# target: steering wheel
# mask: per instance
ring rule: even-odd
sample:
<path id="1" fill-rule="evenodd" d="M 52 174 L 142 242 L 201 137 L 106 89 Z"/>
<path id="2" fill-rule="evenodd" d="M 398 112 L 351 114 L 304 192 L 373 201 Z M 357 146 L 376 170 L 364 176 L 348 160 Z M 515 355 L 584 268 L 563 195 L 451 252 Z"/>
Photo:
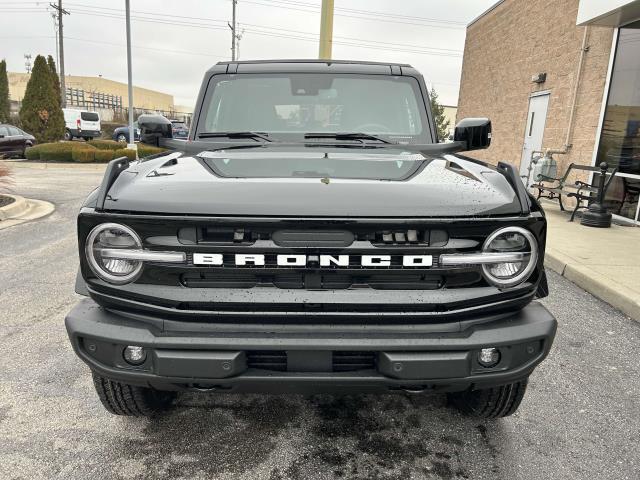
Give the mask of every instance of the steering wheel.
<path id="1" fill-rule="evenodd" d="M 354 131 L 357 133 L 365 133 L 374 132 L 391 133 L 388 127 L 384 125 L 375 123 L 368 123 L 370 124 L 365 124 L 355 127 Z"/>

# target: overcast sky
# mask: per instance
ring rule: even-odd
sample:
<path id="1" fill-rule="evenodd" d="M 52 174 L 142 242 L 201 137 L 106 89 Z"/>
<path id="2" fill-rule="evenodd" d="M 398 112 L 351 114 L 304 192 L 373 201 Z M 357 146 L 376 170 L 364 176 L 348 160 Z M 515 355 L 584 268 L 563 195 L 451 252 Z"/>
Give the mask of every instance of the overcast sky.
<path id="1" fill-rule="evenodd" d="M 335 0 L 333 59 L 357 59 L 410 63 L 421 71 L 429 85 L 433 84 L 444 104 L 456 104 L 457 100 L 466 24 L 496 1 L 489 0 Z M 230 59 L 230 33 L 226 24 L 231 18 L 231 0 L 132 0 L 133 75 L 134 84 L 172 94 L 176 104 L 193 106 L 204 71 L 217 61 Z M 240 59 L 293 58 L 317 58 L 321 0 L 238 0 L 237 15 L 240 31 L 244 31 L 240 44 Z M 126 82 L 127 72 L 125 41 L 124 0 L 64 0 L 62 6 L 71 13 L 64 17 L 65 51 L 65 70 L 67 74 L 103 77 Z M 55 54 L 54 26 L 48 1 L 0 1 L 0 58 L 6 58 L 8 71 L 25 72 L 23 54 Z"/>

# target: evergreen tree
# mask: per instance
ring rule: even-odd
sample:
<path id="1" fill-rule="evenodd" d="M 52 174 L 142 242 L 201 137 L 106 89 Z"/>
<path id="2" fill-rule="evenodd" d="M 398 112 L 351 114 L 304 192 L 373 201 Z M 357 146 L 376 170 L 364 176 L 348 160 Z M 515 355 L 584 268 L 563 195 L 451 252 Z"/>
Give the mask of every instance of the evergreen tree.
<path id="1" fill-rule="evenodd" d="M 63 137 L 65 126 L 63 114 L 60 105 L 60 97 L 56 93 L 50 69 L 44 57 L 39 54 L 35 59 L 30 78 L 28 82 L 20 111 L 21 126 L 24 130 L 34 135 L 39 143 L 57 141 Z"/>
<path id="2" fill-rule="evenodd" d="M 47 58 L 47 63 L 51 73 L 55 91 L 60 104 L 61 106 L 61 99 L 60 80 L 56 70 L 56 66 L 53 58 L 50 54 Z"/>
<path id="3" fill-rule="evenodd" d="M 430 98 L 431 108 L 438 136 L 439 142 L 447 139 L 449 132 L 449 120 L 447 120 L 444 114 L 444 108 L 438 101 L 438 94 L 432 86 L 430 93 Z"/>
<path id="4" fill-rule="evenodd" d="M 0 123 L 4 123 L 9 122 L 10 112 L 8 82 L 6 66 L 6 61 L 2 60 L 0 63 Z"/>

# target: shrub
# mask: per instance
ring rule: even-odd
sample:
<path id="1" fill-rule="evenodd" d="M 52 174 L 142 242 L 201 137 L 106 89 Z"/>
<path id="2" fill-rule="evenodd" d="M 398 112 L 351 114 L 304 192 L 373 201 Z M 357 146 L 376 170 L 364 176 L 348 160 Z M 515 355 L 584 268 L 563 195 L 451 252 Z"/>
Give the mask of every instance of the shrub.
<path id="1" fill-rule="evenodd" d="M 90 154 L 77 154 L 74 159 L 74 151 L 79 150 L 87 150 L 92 152 L 96 152 L 96 148 L 86 143 L 70 142 L 56 142 L 54 143 L 46 143 L 38 145 L 27 150 L 27 158 L 34 159 L 38 159 L 48 161 L 70 162 L 80 158 L 84 159 L 93 156 Z M 90 160 L 77 160 L 80 161 L 93 161 L 92 159 Z"/>
<path id="2" fill-rule="evenodd" d="M 156 154 L 166 151 L 166 149 L 149 145 L 143 144 L 138 144 L 138 154 L 140 158 L 144 158 L 145 157 Z"/>
<path id="3" fill-rule="evenodd" d="M 34 65 L 26 89 L 20 111 L 20 116 L 22 127 L 34 136 L 40 142 L 49 142 L 57 140 L 63 136 L 65 129 L 65 123 L 59 97 L 56 92 L 50 68 L 43 56 L 39 55 L 35 58 Z"/>
<path id="4" fill-rule="evenodd" d="M 101 150 L 113 150 L 113 151 L 122 149 L 123 144 L 112 140 L 96 139 L 95 140 L 91 140 L 87 143 Z"/>
<path id="5" fill-rule="evenodd" d="M 99 149 L 95 151 L 95 156 L 94 154 L 95 161 L 101 163 L 105 163 L 111 161 L 114 157 L 115 150 L 99 150 Z"/>
<path id="6" fill-rule="evenodd" d="M 40 145 L 37 145 L 26 149 L 25 153 L 25 157 L 29 160 L 39 160 L 40 158 Z"/>
<path id="7" fill-rule="evenodd" d="M 71 152 L 72 156 L 72 161 L 80 163 L 87 163 L 95 161 L 95 154 L 98 150 L 94 148 L 73 148 Z"/>
<path id="8" fill-rule="evenodd" d="M 115 158 L 126 157 L 130 160 L 136 160 L 136 153 L 134 150 L 128 149 L 121 149 L 115 151 L 113 156 L 114 160 Z"/>

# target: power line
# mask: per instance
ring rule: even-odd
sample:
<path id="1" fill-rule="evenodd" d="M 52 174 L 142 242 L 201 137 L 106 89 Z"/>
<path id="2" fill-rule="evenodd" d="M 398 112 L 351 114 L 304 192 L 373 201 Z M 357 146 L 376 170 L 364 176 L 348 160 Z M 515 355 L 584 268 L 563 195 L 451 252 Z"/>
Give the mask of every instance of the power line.
<path id="1" fill-rule="evenodd" d="M 394 44 L 390 42 L 363 40 L 352 37 L 335 37 L 334 43 L 340 45 L 364 48 L 438 56 L 461 57 L 462 52 L 451 49 L 440 49 L 407 44 Z M 246 29 L 247 33 L 264 36 L 317 43 L 317 34 L 286 29 L 249 24 L 243 24 L 247 26 L 253 26 L 262 30 Z M 207 23 L 186 21 L 179 21 L 160 18 L 151 18 L 140 15 L 132 15 L 132 19 L 144 22 L 177 26 L 182 26 L 205 29 L 225 30 L 225 27 L 213 25 Z M 121 15 L 117 13 L 97 12 L 90 10 L 74 8 L 74 14 L 120 19 Z M 288 35 L 276 33 L 280 31 L 300 34 L 298 35 Z M 204 21 L 218 22 L 220 20 L 204 19 Z M 408 48 L 396 48 L 400 46 Z M 105 11 L 105 7 L 100 7 Z M 274 30 L 274 32 L 264 30 Z"/>

